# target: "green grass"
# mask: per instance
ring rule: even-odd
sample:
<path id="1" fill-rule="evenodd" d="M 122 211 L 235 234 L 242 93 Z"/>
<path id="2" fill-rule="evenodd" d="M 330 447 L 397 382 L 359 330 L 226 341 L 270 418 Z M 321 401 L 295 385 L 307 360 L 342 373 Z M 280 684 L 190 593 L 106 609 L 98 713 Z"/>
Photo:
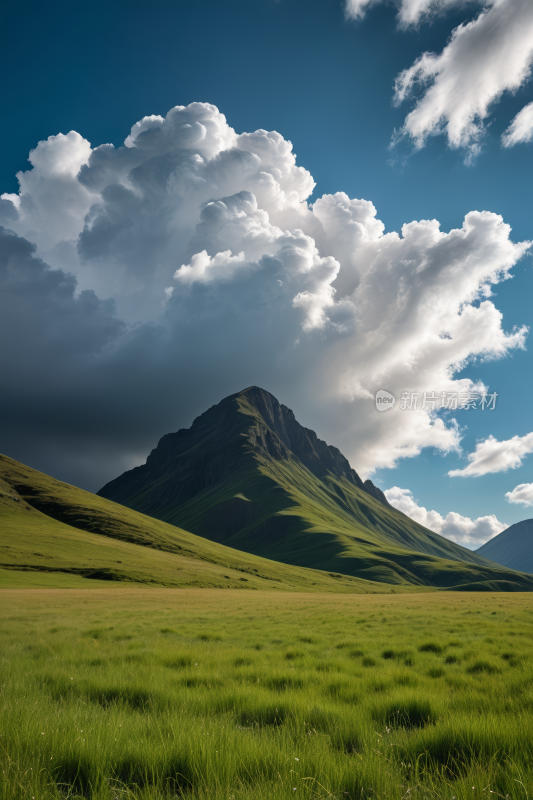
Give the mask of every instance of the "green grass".
<path id="1" fill-rule="evenodd" d="M 85 589 L 104 588 L 109 586 L 108 582 L 99 580 L 87 579 L 75 574 L 69 573 L 32 571 L 15 569 L 0 569 L 0 587 L 3 589 L 18 589 L 22 588 L 33 589 L 41 588 L 42 589 L 59 588 L 64 589 L 81 588 Z M 128 582 L 128 585 L 143 585 Z"/>
<path id="2" fill-rule="evenodd" d="M 533 790 L 533 621 L 528 594 L 321 595 L 188 589 L 131 589 L 1 591 L 0 600 L 2 633 L 0 722 L 1 800 L 84 798 L 99 800 L 185 797 L 197 800 L 274 800 L 297 797 L 344 800 L 408 798 L 475 800 L 492 796 L 526 800 Z"/>
<path id="3" fill-rule="evenodd" d="M 218 587 L 276 591 L 389 592 L 390 588 L 382 584 L 345 576 L 333 577 L 326 571 L 281 564 L 221 545 L 59 481 L 0 454 L 0 587 L 30 586 L 57 587 L 107 582 L 142 585 Z"/>

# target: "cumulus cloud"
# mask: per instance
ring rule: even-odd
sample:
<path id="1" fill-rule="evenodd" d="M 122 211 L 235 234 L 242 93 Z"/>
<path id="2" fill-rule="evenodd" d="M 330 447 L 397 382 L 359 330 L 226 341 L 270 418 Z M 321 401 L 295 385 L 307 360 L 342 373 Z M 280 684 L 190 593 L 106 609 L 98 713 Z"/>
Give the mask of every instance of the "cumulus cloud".
<path id="1" fill-rule="evenodd" d="M 216 277 L 231 278 L 236 270 L 245 266 L 247 264 L 243 251 L 236 256 L 232 256 L 231 250 L 218 253 L 214 257 L 210 257 L 205 249 L 193 256 L 189 265 L 182 265 L 174 274 L 175 279 L 184 283 L 192 284 L 196 281 L 201 282 L 205 282 L 216 279 Z"/>
<path id="2" fill-rule="evenodd" d="M 499 441 L 492 435 L 477 444 L 474 452 L 468 455 L 469 463 L 467 467 L 448 472 L 449 477 L 477 477 L 491 473 L 504 472 L 510 469 L 515 469 L 521 466 L 525 457 L 533 451 L 533 432 L 524 436 L 515 436 L 507 440 Z"/>
<path id="3" fill-rule="evenodd" d="M 507 523 L 500 522 L 495 515 L 488 515 L 474 520 L 451 511 L 445 517 L 433 510 L 428 511 L 425 507 L 418 505 L 410 490 L 395 486 L 384 492 L 389 503 L 420 524 L 449 539 L 463 546 L 476 549 L 487 541 L 500 533 L 508 527 Z"/>
<path id="4" fill-rule="evenodd" d="M 20 194 L 3 196 L 0 206 L 10 243 L 24 248 L 32 270 L 6 259 L 6 315 L 21 333 L 16 356 L 5 349 L 3 375 L 14 391 L 2 417 L 10 423 L 10 454 L 22 457 L 17 440 L 29 441 L 26 396 L 40 386 L 36 403 L 49 414 L 45 430 L 54 431 L 56 462 L 71 463 L 74 444 L 87 477 L 76 480 L 95 489 L 149 449 L 160 435 L 189 423 L 200 410 L 247 385 L 259 384 L 293 407 L 299 418 L 342 449 L 364 476 L 432 446 L 445 453 L 460 448 L 460 431 L 455 419 L 428 410 L 377 412 L 373 397 L 383 387 L 399 397 L 402 391 L 482 391 L 483 383 L 454 377 L 471 359 L 499 358 L 524 345 L 527 328 L 505 331 L 489 287 L 507 278 L 530 244 L 512 242 L 509 227 L 496 213 L 470 211 L 460 228 L 444 233 L 435 219 L 407 222 L 399 233 L 386 233 L 372 202 L 339 192 L 308 202 L 315 184 L 309 172 L 297 163 L 291 144 L 276 132 L 235 133 L 218 109 L 207 103 L 175 107 L 165 117 L 150 115 L 134 125 L 123 147 L 92 146 L 77 133 L 50 137 L 31 152 L 32 169 L 19 174 Z M 25 352 L 39 352 L 38 380 L 22 368 Z M 44 453 L 49 442 L 32 427 L 32 453 Z M 81 453 L 97 453 L 91 472 Z M 25 276 L 24 292 L 15 282 Z"/>
<path id="5" fill-rule="evenodd" d="M 72 131 L 67 134 L 59 134 L 39 143 L 29 156 L 32 169 L 17 174 L 20 190 L 18 195 L 3 194 L 2 199 L 12 204 L 11 215 L 0 222 L 13 224 L 19 234 L 38 244 L 42 251 L 46 252 L 60 241 L 76 239 L 80 231 L 80 224 L 91 205 L 97 198 L 80 183 L 77 177 L 81 167 L 87 163 L 91 155 L 90 143 L 76 132 Z"/>
<path id="6" fill-rule="evenodd" d="M 519 504 L 528 507 L 533 506 L 533 483 L 523 484 L 518 485 L 511 491 L 506 493 L 505 496 L 508 501 L 513 504 Z"/>
<path id="7" fill-rule="evenodd" d="M 467 162 L 479 153 L 487 118 L 502 95 L 507 92 L 514 93 L 530 79 L 533 56 L 533 4 L 528 0 L 490 0 L 468 3 L 457 0 L 401 0 L 398 13 L 399 26 L 405 28 L 418 24 L 456 5 L 484 5 L 479 14 L 473 19 L 455 28 L 441 53 L 424 52 L 413 64 L 398 75 L 395 82 L 394 101 L 396 105 L 417 97 L 414 108 L 408 113 L 400 131 L 396 132 L 393 142 L 408 136 L 418 148 L 422 148 L 429 136 L 444 134 L 451 148 L 467 148 Z M 532 140 L 533 112 L 529 104 L 518 114 L 501 138 L 505 147 Z M 346 11 L 348 18 L 361 19 L 370 7 L 382 0 L 347 0 Z"/>
<path id="8" fill-rule="evenodd" d="M 519 143 L 527 143 L 533 139 L 533 101 L 522 109 L 515 117 L 508 128 L 502 136 L 502 144 L 507 148 Z"/>

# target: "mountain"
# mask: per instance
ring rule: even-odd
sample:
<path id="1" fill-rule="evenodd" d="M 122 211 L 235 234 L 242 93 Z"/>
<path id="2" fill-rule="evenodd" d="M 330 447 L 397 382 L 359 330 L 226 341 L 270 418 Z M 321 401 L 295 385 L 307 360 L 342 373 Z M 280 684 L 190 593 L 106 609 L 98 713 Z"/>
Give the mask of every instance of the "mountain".
<path id="1" fill-rule="evenodd" d="M 533 574 L 533 519 L 528 519 L 514 524 L 481 546 L 476 552 L 481 555 L 505 567 Z"/>
<path id="2" fill-rule="evenodd" d="M 340 451 L 320 440 L 315 433 L 299 424 L 292 411 L 263 389 L 252 387 L 222 400 L 197 418 L 191 427 L 164 436 L 143 465 L 127 472 L 100 489 L 98 495 L 216 542 L 284 563 L 325 570 L 389 584 L 473 588 L 533 589 L 533 579 L 503 568 L 419 525 L 389 505 L 383 493 L 369 481 L 363 482 Z"/>
<path id="3" fill-rule="evenodd" d="M 221 587 L 269 590 L 327 592 L 390 592 L 390 587 L 351 577 L 277 563 L 212 542 L 52 478 L 0 454 L 0 586 L 90 587 L 102 585 L 102 581 L 128 584 L 175 587 Z"/>

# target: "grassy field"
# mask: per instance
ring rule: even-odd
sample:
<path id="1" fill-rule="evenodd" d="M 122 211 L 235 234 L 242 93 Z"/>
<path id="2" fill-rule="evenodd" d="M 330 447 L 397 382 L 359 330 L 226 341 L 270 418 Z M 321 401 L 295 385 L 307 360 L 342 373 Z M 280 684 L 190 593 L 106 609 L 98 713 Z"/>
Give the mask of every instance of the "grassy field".
<path id="1" fill-rule="evenodd" d="M 204 800 L 261 800 L 296 797 L 344 800 L 415 797 L 460 800 L 493 797 L 527 800 L 533 791 L 533 607 L 531 594 L 446 593 L 381 595 L 314 594 L 207 589 L 95 588 L 91 591 L 76 589 L 1 590 L 0 599 L 2 633 L 0 750 L 2 765 L 1 800 L 80 798 L 104 799 L 189 797 Z"/>

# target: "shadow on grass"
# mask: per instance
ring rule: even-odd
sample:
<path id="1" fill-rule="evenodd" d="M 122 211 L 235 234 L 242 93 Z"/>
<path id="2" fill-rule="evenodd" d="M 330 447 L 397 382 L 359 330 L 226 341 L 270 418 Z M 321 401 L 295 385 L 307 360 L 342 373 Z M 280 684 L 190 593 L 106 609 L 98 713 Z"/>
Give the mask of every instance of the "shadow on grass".
<path id="1" fill-rule="evenodd" d="M 142 688 L 129 685 L 125 686 L 102 686 L 91 683 L 84 683 L 80 682 L 72 683 L 64 678 L 48 677 L 43 678 L 43 685 L 47 686 L 53 698 L 59 701 L 86 700 L 106 709 L 112 706 L 123 706 L 138 711 L 150 711 L 168 704 L 168 700 L 165 704 L 157 695 Z"/>
<path id="2" fill-rule="evenodd" d="M 151 787 L 155 787 L 162 792 L 162 796 L 183 796 L 195 791 L 195 772 L 187 757 L 174 754 L 166 758 L 156 758 L 147 763 L 133 755 L 123 757 L 113 764 L 106 777 L 93 763 L 82 757 L 63 758 L 61 768 L 56 771 L 54 777 L 60 796 L 91 798 L 110 796 L 115 796 L 115 792 L 109 790 L 114 783 L 128 787 L 128 796 L 133 796 L 130 791 L 136 787 L 141 790 Z"/>
<path id="3" fill-rule="evenodd" d="M 275 727 L 283 724 L 288 716 L 290 712 L 288 708 L 279 704 L 277 706 L 271 705 L 259 705 L 252 709 L 244 709 L 237 714 L 238 725 L 244 728 L 263 727 Z"/>
<path id="4" fill-rule="evenodd" d="M 436 717 L 428 701 L 414 699 L 406 702 L 395 704 L 389 703 L 381 703 L 373 707 L 372 714 L 372 718 L 377 722 L 382 722 L 386 728 L 403 728 L 409 730 L 420 728 L 436 723 Z"/>

